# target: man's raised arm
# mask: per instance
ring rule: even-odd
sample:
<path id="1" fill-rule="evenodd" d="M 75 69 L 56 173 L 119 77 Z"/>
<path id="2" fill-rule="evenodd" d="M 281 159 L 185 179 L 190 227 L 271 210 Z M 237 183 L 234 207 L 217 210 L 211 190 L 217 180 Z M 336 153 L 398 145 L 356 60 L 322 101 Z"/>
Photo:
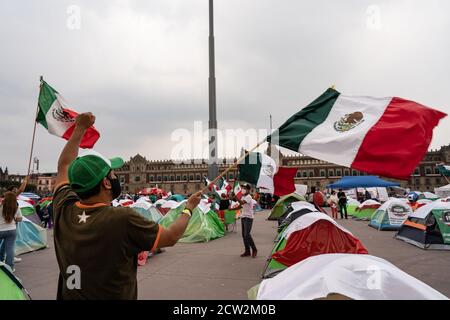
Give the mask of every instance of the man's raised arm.
<path id="1" fill-rule="evenodd" d="M 78 156 L 79 146 L 84 135 L 87 129 L 92 126 L 95 122 L 95 116 L 91 112 L 87 113 L 84 113 L 77 116 L 74 130 L 72 134 L 61 153 L 58 161 L 57 174 L 55 185 L 57 186 L 68 181 L 68 168 L 72 161 Z"/>

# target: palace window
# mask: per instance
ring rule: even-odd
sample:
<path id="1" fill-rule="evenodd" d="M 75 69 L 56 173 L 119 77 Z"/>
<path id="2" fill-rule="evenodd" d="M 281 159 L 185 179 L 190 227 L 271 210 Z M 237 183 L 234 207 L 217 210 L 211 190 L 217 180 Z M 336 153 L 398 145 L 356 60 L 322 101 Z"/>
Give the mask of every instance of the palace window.
<path id="1" fill-rule="evenodd" d="M 157 178 L 157 181 L 161 182 L 162 180 L 162 176 L 159 175 Z"/>
<path id="2" fill-rule="evenodd" d="M 344 174 L 345 176 L 349 176 L 350 174 L 350 172 L 347 168 L 345 171 L 344 169 Z"/>
<path id="3" fill-rule="evenodd" d="M 314 171 L 309 171 L 309 177 L 313 177 L 314 175 Z"/>
<path id="4" fill-rule="evenodd" d="M 196 180 L 199 181 L 201 180 L 200 174 L 197 174 L 196 176 Z"/>
<path id="5" fill-rule="evenodd" d="M 337 170 L 336 171 L 336 176 L 341 176 L 342 174 L 341 175 L 341 170 L 339 169 Z"/>
<path id="6" fill-rule="evenodd" d="M 176 181 L 173 179 L 175 179 L 173 175 L 170 176 L 170 181 Z"/>
<path id="7" fill-rule="evenodd" d="M 334 171 L 333 170 L 329 170 L 328 173 L 328 175 L 329 177 L 334 176 Z"/>
<path id="8" fill-rule="evenodd" d="M 305 179 L 307 176 L 307 172 L 305 171 L 304 170 L 302 174 Z"/>
<path id="9" fill-rule="evenodd" d="M 325 171 L 326 170 L 320 170 L 320 175 L 321 177 L 325 177 L 326 176 Z"/>
<path id="10" fill-rule="evenodd" d="M 190 181 L 194 180 L 194 176 L 193 175 L 189 175 L 189 179 Z"/>
<path id="11" fill-rule="evenodd" d="M 432 171 L 430 167 L 426 167 L 425 170 L 425 174 L 427 175 L 431 175 L 432 173 Z"/>
<path id="12" fill-rule="evenodd" d="M 167 175 L 164 175 L 163 177 L 163 181 L 166 182 L 167 182 L 168 178 Z"/>
<path id="13" fill-rule="evenodd" d="M 358 175 L 356 170 L 352 170 L 352 174 L 353 176 L 357 176 Z"/>
<path id="14" fill-rule="evenodd" d="M 186 181 L 187 179 L 187 175 L 183 175 L 183 180 Z"/>
<path id="15" fill-rule="evenodd" d="M 140 182 L 140 176 L 136 176 L 135 178 L 135 182 Z"/>
<path id="16" fill-rule="evenodd" d="M 154 176 L 152 175 L 149 176 L 149 181 L 153 182 L 154 180 Z"/>
<path id="17" fill-rule="evenodd" d="M 181 177 L 178 175 L 177 174 L 176 179 L 177 181 L 181 181 Z"/>

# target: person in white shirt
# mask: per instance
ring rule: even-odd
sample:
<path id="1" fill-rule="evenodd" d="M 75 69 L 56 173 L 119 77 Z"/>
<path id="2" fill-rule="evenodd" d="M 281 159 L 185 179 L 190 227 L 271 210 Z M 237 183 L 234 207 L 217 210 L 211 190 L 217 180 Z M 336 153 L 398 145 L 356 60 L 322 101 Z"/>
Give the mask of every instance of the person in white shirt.
<path id="1" fill-rule="evenodd" d="M 250 194 L 251 188 L 249 184 L 245 184 L 242 189 L 242 195 L 241 199 L 237 200 L 241 206 L 241 216 L 242 233 L 245 250 L 241 255 L 241 257 L 252 256 L 254 259 L 257 255 L 257 249 L 251 235 L 252 223 L 253 225 L 254 211 L 253 200 Z"/>
<path id="2" fill-rule="evenodd" d="M 22 221 L 22 216 L 19 208 L 17 202 L 17 195 L 13 192 L 6 192 L 3 200 L 0 206 L 0 242 L 2 243 L 0 246 L 0 261 L 5 261 L 5 253 L 6 255 L 6 264 L 10 266 L 14 272 L 14 251 L 16 236 L 16 223 Z"/>

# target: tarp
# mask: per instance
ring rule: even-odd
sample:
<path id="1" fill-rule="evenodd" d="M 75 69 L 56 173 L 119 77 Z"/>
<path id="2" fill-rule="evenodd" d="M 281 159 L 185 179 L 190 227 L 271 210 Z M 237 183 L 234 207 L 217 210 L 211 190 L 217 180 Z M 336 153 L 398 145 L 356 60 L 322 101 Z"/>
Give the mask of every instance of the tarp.
<path id="1" fill-rule="evenodd" d="M 348 189 L 360 187 L 366 188 L 367 187 L 385 187 L 400 186 L 400 184 L 398 183 L 387 181 L 381 179 L 377 176 L 345 176 L 336 182 L 327 186 L 327 188 L 334 189 Z"/>
<path id="2" fill-rule="evenodd" d="M 20 280 L 12 273 L 11 269 L 7 265 L 0 261 L 0 300 L 29 300 L 30 298 L 28 294 L 24 288 Z"/>
<path id="3" fill-rule="evenodd" d="M 389 200 L 379 207 L 373 214 L 370 221 L 369 226 L 373 227 L 379 230 L 398 230 L 403 223 L 408 217 L 412 212 L 411 207 L 402 199 L 396 199 L 394 198 Z"/>
<path id="4" fill-rule="evenodd" d="M 437 188 L 434 189 L 435 194 L 441 198 L 450 197 L 450 184 Z"/>
<path id="5" fill-rule="evenodd" d="M 31 204 L 27 202 L 22 200 L 18 200 L 18 205 L 21 211 L 22 216 L 25 217 L 34 223 L 40 225 L 41 223 L 41 221 L 35 210 L 35 208 Z"/>
<path id="6" fill-rule="evenodd" d="M 188 225 L 182 237 L 179 241 L 183 243 L 206 242 L 225 236 L 225 229 L 223 224 L 220 220 L 215 212 L 211 210 L 204 212 L 201 208 L 205 210 L 208 207 L 196 207 L 193 212 Z M 184 203 L 171 210 L 160 220 L 159 224 L 165 228 L 169 227 L 178 217 L 181 212 L 184 209 L 185 205 Z"/>
<path id="7" fill-rule="evenodd" d="M 147 202 L 143 201 L 139 201 L 137 202 L 136 202 L 130 206 L 132 208 L 144 217 L 150 221 L 159 222 L 163 216 L 153 205 Z"/>
<path id="8" fill-rule="evenodd" d="M 355 219 L 364 220 L 370 220 L 373 214 L 381 205 L 379 202 L 370 199 L 365 201 L 358 206 L 355 210 L 353 214 L 353 218 Z"/>
<path id="9" fill-rule="evenodd" d="M 271 279 L 263 280 L 258 289 L 257 299 L 264 300 L 309 300 L 326 298 L 331 294 L 338 294 L 351 299 L 360 300 L 445 300 L 449 298 L 417 279 L 406 273 L 384 259 L 369 255 L 341 254 L 323 254 L 308 258 L 290 267 Z"/>
<path id="10" fill-rule="evenodd" d="M 17 224 L 17 234 L 15 244 L 15 256 L 25 253 L 34 251 L 48 247 L 47 246 L 47 234 L 46 229 L 43 228 L 29 220 L 25 217 L 23 217 L 23 220 Z"/>
<path id="11" fill-rule="evenodd" d="M 184 199 L 185 201 L 185 197 L 179 194 L 173 194 L 175 195 L 171 195 L 170 198 L 169 196 L 167 200 L 173 200 L 179 202 L 183 201 Z"/>

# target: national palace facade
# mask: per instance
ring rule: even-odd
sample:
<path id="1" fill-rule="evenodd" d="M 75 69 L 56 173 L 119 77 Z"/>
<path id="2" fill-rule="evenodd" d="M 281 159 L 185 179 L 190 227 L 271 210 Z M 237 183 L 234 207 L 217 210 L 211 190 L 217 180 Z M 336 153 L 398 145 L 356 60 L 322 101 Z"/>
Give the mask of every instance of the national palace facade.
<path id="1" fill-rule="evenodd" d="M 199 190 L 204 186 L 204 176 L 207 176 L 208 169 L 206 160 L 193 160 L 177 162 L 171 160 L 155 161 L 150 161 L 138 154 L 130 158 L 121 169 L 117 171 L 124 192 L 134 193 L 146 187 L 153 187 L 157 186 L 173 193 L 189 194 Z M 305 184 L 309 187 L 313 186 L 324 188 L 329 184 L 335 182 L 343 176 L 351 176 L 366 175 L 366 173 L 333 164 L 302 155 L 287 155 L 279 154 L 279 162 L 281 166 L 294 167 L 298 168 L 295 180 L 295 184 Z M 450 144 L 437 150 L 429 151 L 408 180 L 398 180 L 403 188 L 408 188 L 412 190 L 429 191 L 433 192 L 434 188 L 447 184 L 445 178 L 440 175 L 436 168 L 437 164 L 443 163 L 450 164 Z M 219 173 L 224 170 L 237 159 L 221 159 L 219 163 Z M 237 169 L 233 169 L 228 174 L 227 180 L 233 184 L 238 174 Z"/>

